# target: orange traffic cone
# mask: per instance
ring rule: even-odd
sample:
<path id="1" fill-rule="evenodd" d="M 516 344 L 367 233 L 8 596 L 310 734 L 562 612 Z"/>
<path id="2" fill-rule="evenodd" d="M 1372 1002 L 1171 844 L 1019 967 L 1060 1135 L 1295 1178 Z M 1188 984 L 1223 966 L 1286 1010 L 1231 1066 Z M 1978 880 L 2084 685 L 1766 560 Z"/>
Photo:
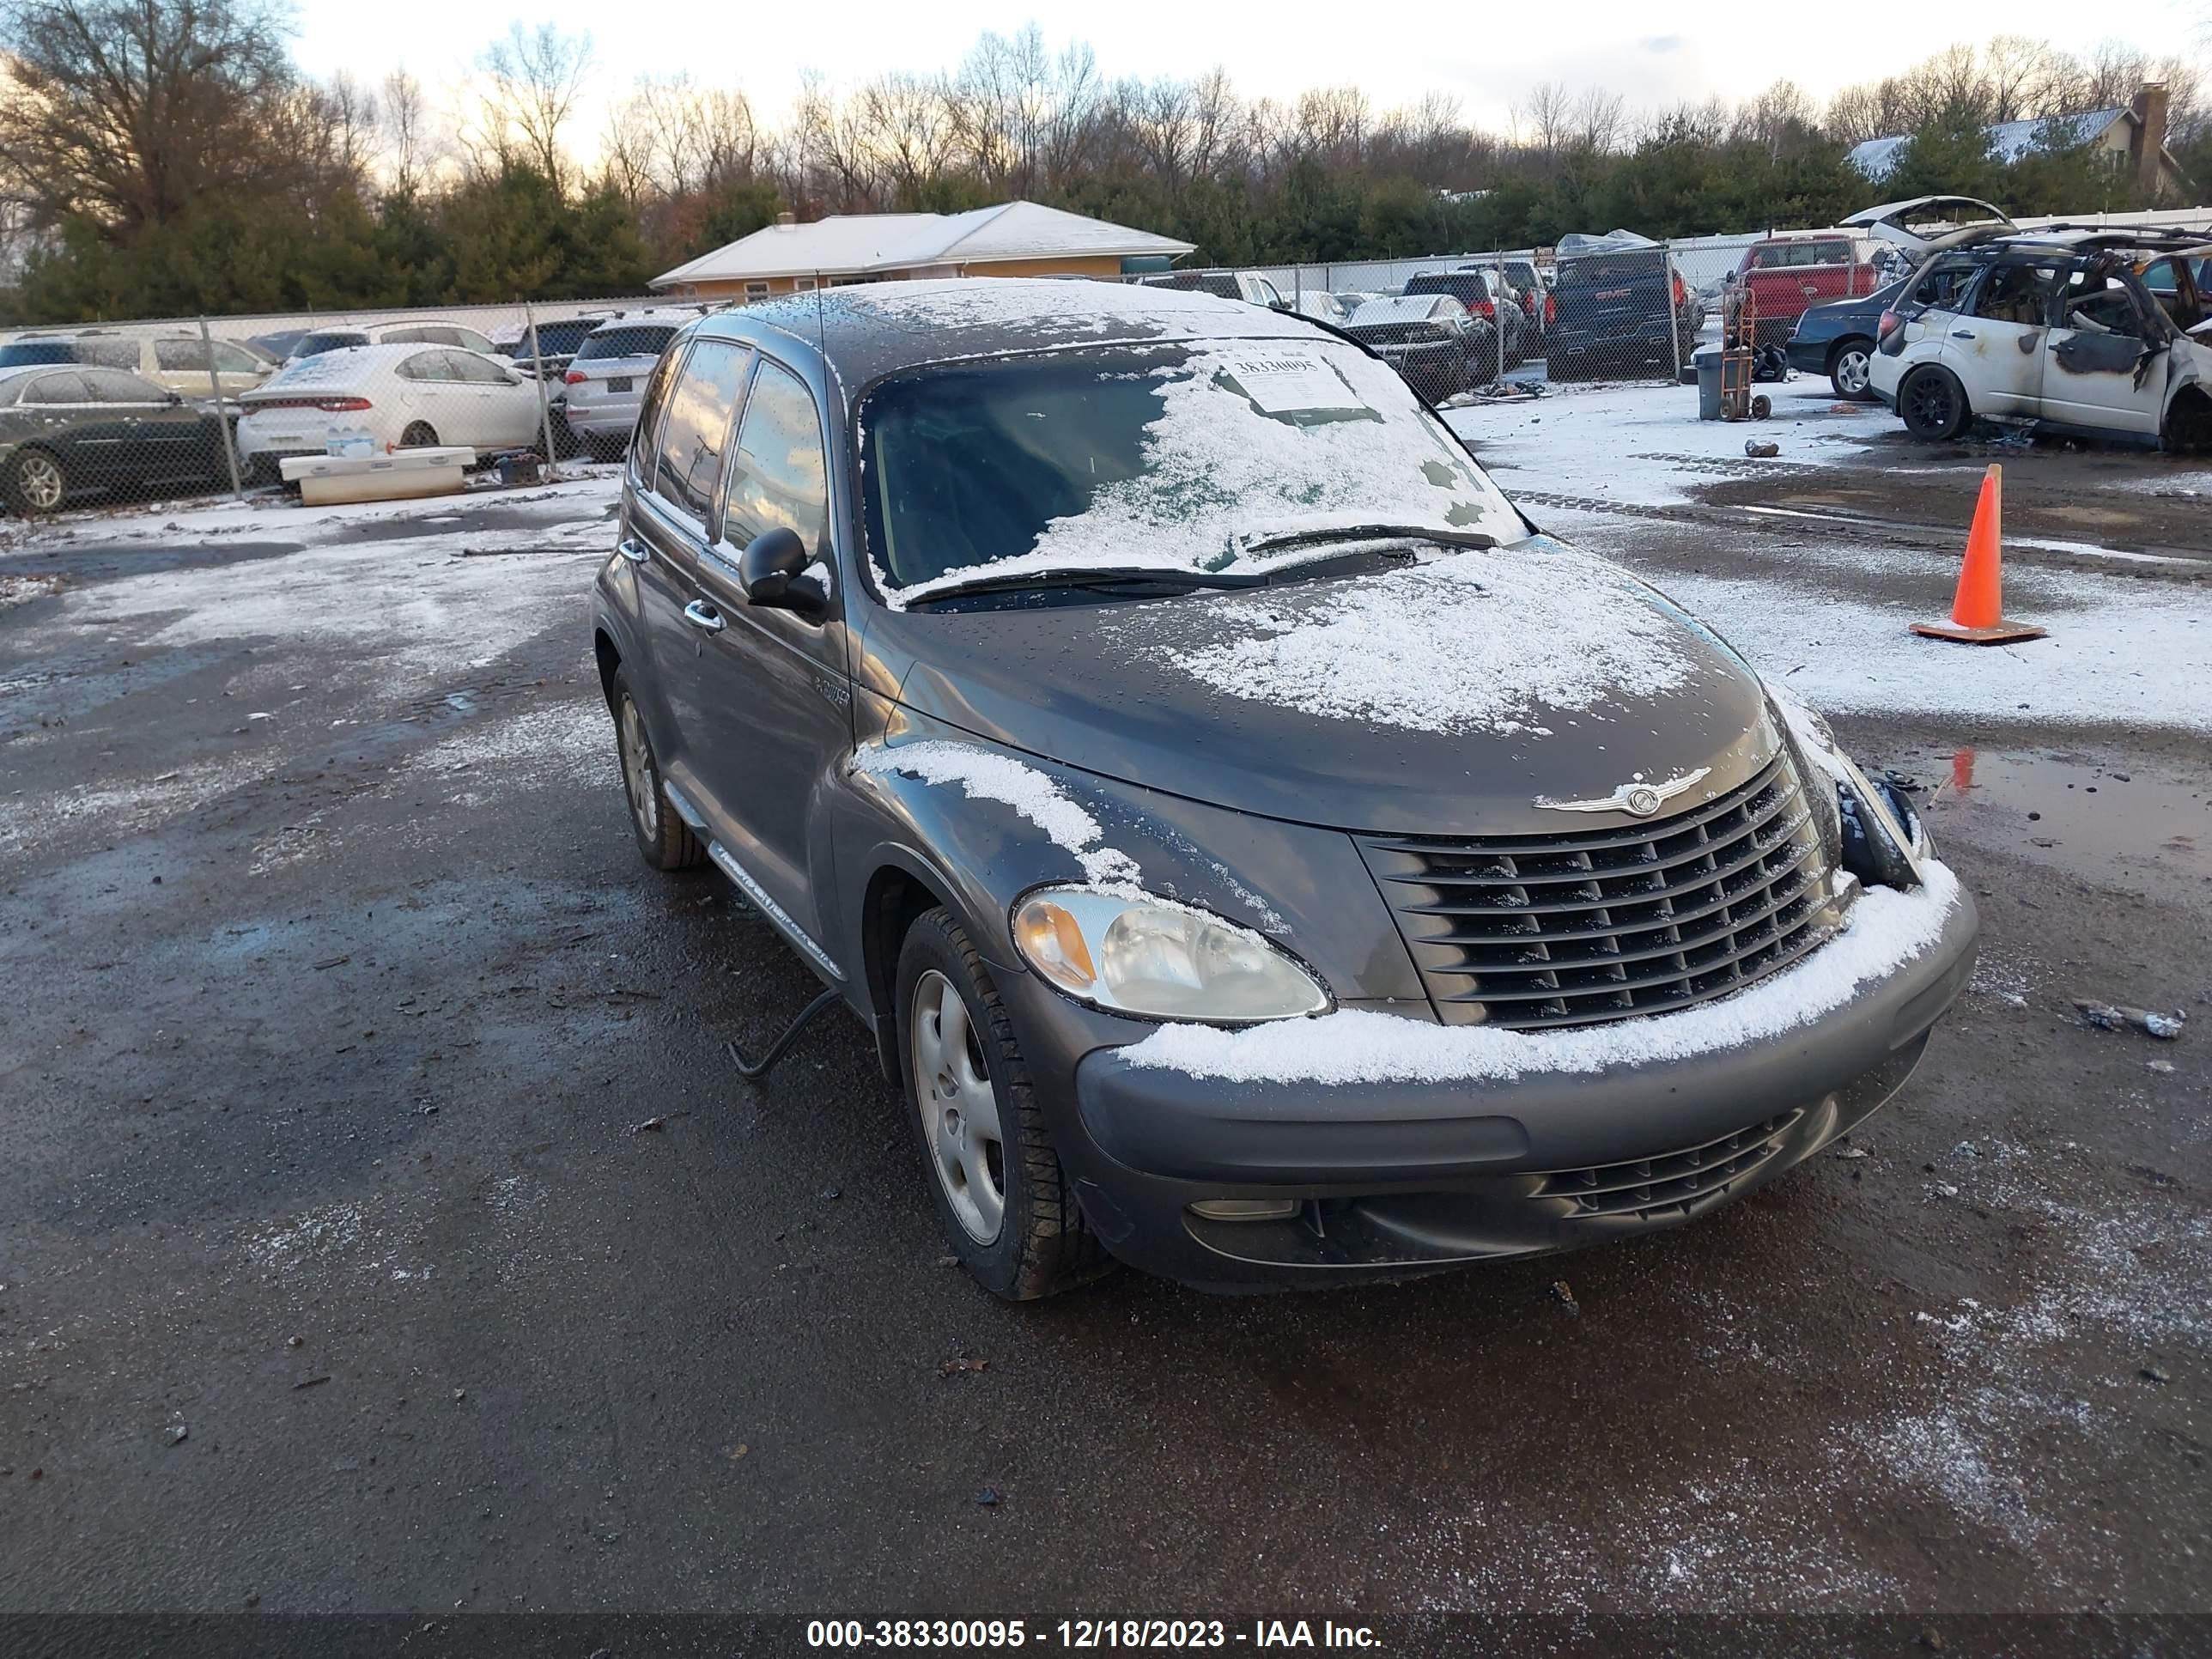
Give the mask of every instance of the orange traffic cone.
<path id="1" fill-rule="evenodd" d="M 1930 637 L 1978 644 L 2014 642 L 2046 636 L 2045 628 L 2008 621 L 2002 614 L 2001 565 L 2002 468 L 1994 463 L 1987 469 L 1970 532 L 1949 623 L 1911 623 L 1911 632 Z"/>

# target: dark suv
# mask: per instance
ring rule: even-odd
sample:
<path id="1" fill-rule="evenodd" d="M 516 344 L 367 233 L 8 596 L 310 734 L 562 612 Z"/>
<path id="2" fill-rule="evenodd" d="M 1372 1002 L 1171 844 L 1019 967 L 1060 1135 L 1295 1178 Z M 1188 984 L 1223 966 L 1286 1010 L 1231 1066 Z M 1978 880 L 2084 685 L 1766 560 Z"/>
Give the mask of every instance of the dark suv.
<path id="1" fill-rule="evenodd" d="M 1001 1296 L 1043 1295 L 1121 1261 L 1204 1286 L 1334 1285 L 1620 1238 L 1686 1221 L 1771 1179 L 1853 1127 L 1902 1085 L 1970 968 L 1975 911 L 1900 799 L 1853 767 L 1818 719 L 1771 700 L 1742 659 L 1641 582 L 1534 531 L 1393 371 L 1351 341 L 1261 307 L 1133 286 L 969 279 L 889 284 L 754 305 L 687 326 L 654 368 L 629 455 L 615 550 L 595 583 L 593 646 L 616 729 L 635 841 L 655 868 L 714 863 L 867 1034 L 905 1095 L 927 1187 L 961 1261 Z"/>

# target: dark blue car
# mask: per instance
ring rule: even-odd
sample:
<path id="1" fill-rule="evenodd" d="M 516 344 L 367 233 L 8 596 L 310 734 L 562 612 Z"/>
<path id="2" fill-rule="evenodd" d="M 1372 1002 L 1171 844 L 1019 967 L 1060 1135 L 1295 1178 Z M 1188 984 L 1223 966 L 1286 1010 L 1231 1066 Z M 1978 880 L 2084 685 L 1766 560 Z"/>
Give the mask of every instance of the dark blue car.
<path id="1" fill-rule="evenodd" d="M 1811 307 L 1803 313 L 1785 349 L 1790 366 L 1802 373 L 1826 374 L 1839 398 L 1855 400 L 1873 400 L 1869 381 L 1869 362 L 1875 344 L 1880 316 L 1903 285 L 1900 280 L 1869 295 Z"/>

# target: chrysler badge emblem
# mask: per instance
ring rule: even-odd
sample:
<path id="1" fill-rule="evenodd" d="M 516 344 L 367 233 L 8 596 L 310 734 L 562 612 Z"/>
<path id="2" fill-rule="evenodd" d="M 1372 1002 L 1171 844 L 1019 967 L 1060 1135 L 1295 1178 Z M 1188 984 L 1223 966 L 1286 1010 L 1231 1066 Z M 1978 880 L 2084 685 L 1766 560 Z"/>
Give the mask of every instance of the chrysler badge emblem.
<path id="1" fill-rule="evenodd" d="M 1702 768 L 1659 782 L 1647 782 L 1639 777 L 1618 787 L 1610 796 L 1576 800 L 1553 800 L 1539 798 L 1534 804 L 1541 809 L 1586 812 L 1620 811 L 1638 817 L 1650 817 L 1665 803 L 1686 791 L 1711 774 L 1711 768 Z"/>

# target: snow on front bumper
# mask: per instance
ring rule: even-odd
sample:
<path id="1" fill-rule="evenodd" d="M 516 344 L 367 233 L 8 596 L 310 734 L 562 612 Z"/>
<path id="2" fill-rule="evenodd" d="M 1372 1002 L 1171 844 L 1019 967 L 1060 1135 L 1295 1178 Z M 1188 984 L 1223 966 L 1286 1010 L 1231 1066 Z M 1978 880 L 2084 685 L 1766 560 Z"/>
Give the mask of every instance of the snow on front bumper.
<path id="1" fill-rule="evenodd" d="M 1447 1026 L 1358 1009 L 1238 1029 L 1171 1024 L 1121 1052 L 1132 1067 L 1172 1069 L 1193 1077 L 1243 1084 L 1497 1083 L 1537 1074 L 1588 1075 L 1722 1054 L 1776 1040 L 1851 1002 L 1861 986 L 1887 978 L 1942 943 L 1953 915 L 1973 910 L 1948 866 L 1930 860 L 1923 886 L 1910 891 L 1870 888 L 1853 904 L 1839 933 L 1798 963 L 1731 997 L 1675 1012 L 1553 1032 L 1526 1033 L 1480 1026 Z"/>
<path id="2" fill-rule="evenodd" d="M 1842 931 L 1795 966 L 1723 1001 L 1593 1027 L 1534 1033 L 1452 1026 L 1359 1010 L 1237 1030 L 1170 1024 L 1135 1044 L 1085 1053 L 1073 1078 L 1083 1136 L 1073 1153 L 1087 1206 L 1148 1218 L 1141 1233 L 1181 1232 L 1180 1206 L 1208 1196 L 1361 1197 L 1449 1193 L 1487 1210 L 1486 1190 L 1516 1217 L 1532 1214 L 1522 1200 L 1552 1171 L 1582 1171 L 1692 1156 L 1750 1134 L 1773 1144 L 1759 1179 L 1770 1179 L 1876 1110 L 1911 1073 L 1933 1025 L 1959 994 L 1972 968 L 1978 922 L 1973 905 L 1947 867 L 1930 862 L 1923 889 L 1866 892 Z M 1577 1220 L 1564 1234 L 1547 1222 L 1535 1245 L 1510 1227 L 1474 1255 L 1547 1247 L 1684 1218 L 1698 1209 Z M 1757 1184 L 1748 1175 L 1711 1195 L 1711 1203 Z M 1190 1278 L 1188 1270 L 1163 1262 L 1153 1270 Z"/>

